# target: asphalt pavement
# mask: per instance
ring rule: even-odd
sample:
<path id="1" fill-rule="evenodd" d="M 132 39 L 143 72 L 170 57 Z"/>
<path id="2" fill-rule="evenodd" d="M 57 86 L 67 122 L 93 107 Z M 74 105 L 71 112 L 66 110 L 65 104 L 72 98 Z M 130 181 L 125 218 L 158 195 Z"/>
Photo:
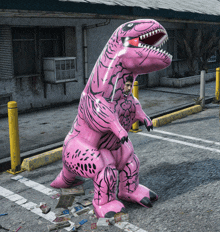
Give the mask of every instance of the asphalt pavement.
<path id="1" fill-rule="evenodd" d="M 148 209 L 133 203 L 123 202 L 129 215 L 129 222 L 125 222 L 117 225 L 101 226 L 96 229 L 91 229 L 91 224 L 96 223 L 97 219 L 94 216 L 87 213 L 83 214 L 78 217 L 71 216 L 71 221 L 77 223 L 84 219 L 88 221 L 80 227 L 79 231 L 118 232 L 122 231 L 145 232 L 172 232 L 176 231 L 185 232 L 208 232 L 206 231 L 216 232 L 220 231 L 220 206 L 219 202 L 220 196 L 220 152 L 219 105 L 215 104 L 209 103 L 203 111 L 172 122 L 161 127 L 156 128 L 148 133 L 144 126 L 140 126 L 143 132 L 135 133 L 128 132 L 135 151 L 140 161 L 140 183 L 155 191 L 159 197 L 158 201 L 154 203 L 153 208 Z M 57 211 L 56 207 L 58 200 L 50 197 L 61 190 L 51 188 L 50 184 L 58 174 L 62 168 L 62 160 L 29 172 L 25 171 L 15 176 L 5 172 L 0 174 L 0 214 L 7 214 L 0 217 L 0 225 L 12 231 L 27 232 L 40 232 L 48 231 L 47 226 L 51 225 Z M 85 192 L 85 196 L 80 196 L 76 198 L 72 207 L 81 202 L 83 197 L 92 197 L 93 185 L 91 179 L 86 179 L 83 185 Z M 50 213 L 43 215 L 37 205 L 44 201 L 51 209 Z M 170 98 L 169 104 L 174 100 L 178 103 L 186 103 L 177 100 L 191 95 L 178 94 L 170 95 L 166 93 Z M 165 99 L 160 94 L 164 89 L 157 88 L 156 90 L 144 90 L 142 91 L 150 92 L 160 100 Z M 152 105 L 149 109 L 150 114 L 155 112 Z M 188 92 L 197 87 L 196 86 L 188 88 Z M 44 120 L 40 122 L 50 122 L 49 118 Z M 69 231 L 66 229 L 60 229 L 59 232 Z M 174 89 L 169 89 L 169 92 L 179 91 Z M 208 83 L 212 89 L 214 83 Z M 158 101 L 162 106 L 164 106 L 164 102 Z M 140 93 L 140 99 L 143 103 L 142 95 Z M 195 97 L 190 97 L 189 102 Z M 150 97 L 146 103 L 150 103 Z M 199 89 L 195 89 L 194 94 Z M 94 208 L 90 205 L 90 209 Z"/>
<path id="2" fill-rule="evenodd" d="M 27 157 L 31 155 L 42 153 L 43 151 L 53 149 L 62 146 L 65 137 L 70 129 L 73 122 L 77 114 L 78 108 L 78 103 L 73 104 L 60 107 L 47 109 L 18 115 L 19 135 L 21 158 Z M 139 100 L 145 113 L 152 118 L 154 118 L 185 107 L 195 105 L 195 99 L 200 95 L 200 84 L 188 87 L 180 88 L 157 87 L 144 89 L 139 89 Z M 10 160 L 10 147 L 9 138 L 8 117 L 0 118 L 0 146 L 1 150 L 0 155 L 0 165 Z M 215 95 L 215 81 L 207 82 L 205 88 L 205 98 L 208 99 Z"/>

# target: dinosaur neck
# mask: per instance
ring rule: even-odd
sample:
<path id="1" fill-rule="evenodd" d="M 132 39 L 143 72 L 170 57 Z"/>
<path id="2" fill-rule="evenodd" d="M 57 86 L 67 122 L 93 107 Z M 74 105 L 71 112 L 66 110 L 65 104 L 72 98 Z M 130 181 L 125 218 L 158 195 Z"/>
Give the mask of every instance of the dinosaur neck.
<path id="1" fill-rule="evenodd" d="M 130 75 L 134 77 L 133 78 L 134 82 L 137 75 L 136 74 L 135 76 L 133 72 L 127 70 L 123 65 L 119 58 L 117 57 L 114 59 L 109 59 L 108 65 L 106 61 L 104 65 L 102 61 L 102 59 L 103 61 L 102 56 L 96 63 L 88 81 L 88 82 L 84 90 L 85 93 L 90 93 L 94 95 L 100 95 L 105 98 L 105 100 L 109 102 L 111 101 L 115 101 L 121 98 L 125 82 L 126 82 L 126 77 Z"/>

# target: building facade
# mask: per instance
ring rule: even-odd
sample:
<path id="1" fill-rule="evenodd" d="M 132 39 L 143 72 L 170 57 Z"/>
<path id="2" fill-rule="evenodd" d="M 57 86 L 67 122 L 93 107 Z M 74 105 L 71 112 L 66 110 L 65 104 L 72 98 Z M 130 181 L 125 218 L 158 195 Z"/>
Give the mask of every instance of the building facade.
<path id="1" fill-rule="evenodd" d="M 19 112 L 70 103 L 78 101 L 95 63 L 97 59 L 109 38 L 117 27 L 126 22 L 131 20 L 131 17 L 99 18 L 92 16 L 85 16 L 75 13 L 67 14 L 63 14 L 59 12 L 27 11 L 9 10 L 2 10 L 0 24 L 0 115 L 7 115 L 7 102 L 13 100 L 18 103 Z M 173 64 L 165 70 L 163 70 L 138 77 L 140 84 L 149 87 L 158 86 L 160 82 L 160 77 L 167 76 L 172 73 L 174 69 L 181 73 L 187 70 L 186 62 L 182 58 L 178 56 L 178 50 L 176 40 L 176 36 L 179 31 L 188 28 L 197 26 L 197 24 L 161 19 L 157 20 L 168 30 L 169 40 L 164 49 L 169 51 L 173 56 Z"/>

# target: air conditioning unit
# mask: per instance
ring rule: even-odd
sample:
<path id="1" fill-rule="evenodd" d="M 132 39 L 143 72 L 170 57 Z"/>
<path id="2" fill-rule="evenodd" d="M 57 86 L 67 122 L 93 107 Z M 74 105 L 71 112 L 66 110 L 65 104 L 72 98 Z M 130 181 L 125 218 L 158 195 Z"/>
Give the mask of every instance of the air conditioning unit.
<path id="1" fill-rule="evenodd" d="M 76 57 L 46 57 L 48 58 L 43 58 L 43 63 L 44 77 L 46 82 L 51 83 L 60 83 L 72 81 L 77 81 L 76 74 Z"/>

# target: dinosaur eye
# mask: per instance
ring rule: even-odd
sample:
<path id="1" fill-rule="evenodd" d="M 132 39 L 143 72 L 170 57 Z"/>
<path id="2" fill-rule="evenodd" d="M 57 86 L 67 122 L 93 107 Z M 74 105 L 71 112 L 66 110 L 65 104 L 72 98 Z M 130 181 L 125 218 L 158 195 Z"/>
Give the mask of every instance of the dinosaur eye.
<path id="1" fill-rule="evenodd" d="M 140 23 L 127 23 L 129 24 L 125 24 L 122 28 L 123 31 L 128 31 L 135 27 L 135 26 L 139 24 Z"/>

